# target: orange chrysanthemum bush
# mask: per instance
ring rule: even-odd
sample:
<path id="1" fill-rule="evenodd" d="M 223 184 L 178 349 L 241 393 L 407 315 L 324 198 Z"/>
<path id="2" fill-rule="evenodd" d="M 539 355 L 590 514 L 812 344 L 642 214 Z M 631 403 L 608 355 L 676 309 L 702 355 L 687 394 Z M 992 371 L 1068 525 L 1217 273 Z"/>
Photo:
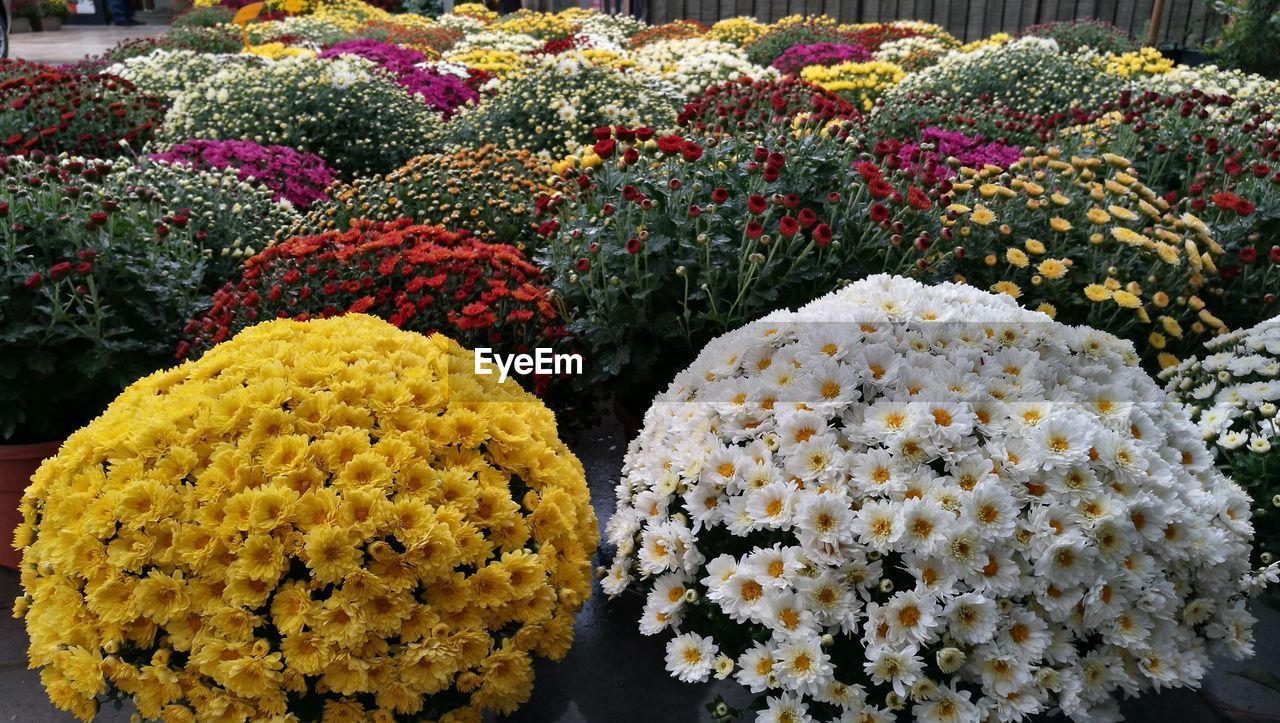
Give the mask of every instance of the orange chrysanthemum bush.
<path id="1" fill-rule="evenodd" d="M 25 549 L 16 612 L 26 618 L 30 659 L 56 705 L 87 721 L 104 701 L 130 697 L 143 717 L 171 721 L 318 720 L 400 720 L 479 721 L 484 710 L 511 712 L 531 695 L 533 655 L 560 659 L 572 644 L 574 615 L 590 593 L 590 561 L 599 537 L 580 463 L 558 438 L 552 413 L 513 382 L 473 374 L 473 354 L 444 336 L 423 337 L 365 315 L 304 322 L 277 320 L 251 327 L 197 360 L 139 380 L 41 467 L 24 497 L 17 546 Z"/>

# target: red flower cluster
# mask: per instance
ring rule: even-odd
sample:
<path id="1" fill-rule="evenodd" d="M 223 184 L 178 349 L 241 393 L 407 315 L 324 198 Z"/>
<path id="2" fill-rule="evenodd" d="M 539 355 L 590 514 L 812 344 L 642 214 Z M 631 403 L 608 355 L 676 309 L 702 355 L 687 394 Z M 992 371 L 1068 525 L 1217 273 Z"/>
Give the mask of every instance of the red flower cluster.
<path id="1" fill-rule="evenodd" d="M 910 28 L 889 24 L 876 24 L 848 33 L 852 42 L 865 48 L 871 53 L 878 51 L 883 44 L 890 42 L 912 37 L 922 36 L 926 34 Z"/>
<path id="2" fill-rule="evenodd" d="M 710 30 L 709 26 L 697 20 L 687 19 L 680 19 L 666 24 L 648 27 L 632 36 L 630 43 L 632 48 L 638 48 L 650 43 L 667 40 L 683 39 L 701 36 Z"/>
<path id="3" fill-rule="evenodd" d="M 142 94 L 129 82 L 114 76 L 68 72 L 48 66 L 15 60 L 0 60 L 0 153 L 25 156 L 37 152 L 52 154 L 66 152 L 84 156 L 109 157 L 139 150 L 152 136 L 165 112 L 164 103 L 159 99 Z"/>
<path id="4" fill-rule="evenodd" d="M 507 353 L 520 352 L 567 337 L 541 283 L 540 272 L 512 245 L 483 243 L 468 235 L 403 219 L 387 223 L 354 221 L 349 231 L 290 238 L 247 260 L 241 279 L 225 286 L 214 295 L 212 309 L 187 324 L 177 356 L 180 360 L 200 353 L 262 319 L 285 318 L 304 320 L 359 312 L 377 316 L 398 327 L 427 334 L 441 331 L 468 347 L 489 346 Z"/>
<path id="5" fill-rule="evenodd" d="M 755 80 L 744 78 L 715 85 L 707 89 L 702 96 L 688 103 L 676 118 L 680 126 L 703 132 L 726 134 L 757 129 L 771 125 L 786 125 L 799 115 L 806 114 L 815 124 L 838 118 L 843 119 L 856 118 L 858 114 L 855 108 L 843 98 L 794 77 L 788 77 L 778 80 Z"/>

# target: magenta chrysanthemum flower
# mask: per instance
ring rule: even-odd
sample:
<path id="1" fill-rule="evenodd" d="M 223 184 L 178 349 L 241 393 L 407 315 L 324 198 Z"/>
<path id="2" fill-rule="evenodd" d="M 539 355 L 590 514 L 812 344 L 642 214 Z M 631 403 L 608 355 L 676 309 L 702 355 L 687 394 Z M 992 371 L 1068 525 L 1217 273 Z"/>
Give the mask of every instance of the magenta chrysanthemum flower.
<path id="1" fill-rule="evenodd" d="M 438 111 L 447 119 L 461 106 L 478 100 L 479 94 L 461 78 L 451 74 L 440 72 L 430 67 L 428 58 L 418 51 L 405 47 L 366 38 L 342 42 L 334 45 L 321 52 L 318 57 L 326 58 L 344 55 L 353 55 L 365 58 L 377 64 L 395 77 L 397 83 Z"/>
<path id="2" fill-rule="evenodd" d="M 866 62 L 872 59 L 872 54 L 860 45 L 824 42 L 798 45 L 789 48 L 773 61 L 772 66 L 784 74 L 799 74 L 804 67 L 816 65 L 829 66 L 845 62 Z"/>
<path id="3" fill-rule="evenodd" d="M 305 208 L 325 195 L 325 191 L 337 176 L 321 157 L 279 145 L 265 146 L 246 140 L 210 140 L 196 139 L 175 145 L 165 152 L 150 155 L 150 159 L 166 163 L 188 165 L 200 170 L 238 169 L 241 180 L 253 180 L 274 191 L 276 200 L 285 199 L 298 208 Z"/>

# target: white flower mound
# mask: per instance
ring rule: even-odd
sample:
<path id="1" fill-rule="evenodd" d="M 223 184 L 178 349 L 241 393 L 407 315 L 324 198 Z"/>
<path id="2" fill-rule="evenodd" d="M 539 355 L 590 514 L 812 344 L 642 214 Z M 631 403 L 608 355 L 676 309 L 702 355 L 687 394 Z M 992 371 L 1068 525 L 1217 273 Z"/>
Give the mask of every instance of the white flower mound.
<path id="1" fill-rule="evenodd" d="M 1211 652 L 1249 655 L 1252 619 L 1243 608 L 1251 529 L 1248 497 L 1216 470 L 1193 424 L 1139 367 L 1128 344 L 1101 332 L 1058 324 L 1007 299 L 958 285 L 929 286 L 880 275 L 851 285 L 793 313 L 783 311 L 719 338 L 654 403 L 628 453 L 608 534 L 619 553 L 603 584 L 611 596 L 630 586 L 647 594 L 641 632 L 676 631 L 667 651 L 668 671 L 685 682 L 730 676 L 769 699 L 758 720 L 896 720 L 898 711 L 922 721 L 1011 721 L 1058 707 L 1077 722 L 1117 720 L 1116 693 L 1194 684 L 1205 674 Z"/>

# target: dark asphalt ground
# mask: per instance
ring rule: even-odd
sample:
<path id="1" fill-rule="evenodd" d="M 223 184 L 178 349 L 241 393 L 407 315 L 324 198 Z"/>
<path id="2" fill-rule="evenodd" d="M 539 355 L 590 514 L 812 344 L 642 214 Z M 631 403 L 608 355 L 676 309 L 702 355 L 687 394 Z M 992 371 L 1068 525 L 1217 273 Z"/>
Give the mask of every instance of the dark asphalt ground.
<path id="1" fill-rule="evenodd" d="M 522 723 L 601 723 L 710 721 L 704 706 L 722 693 L 731 704 L 744 705 L 750 700 L 736 684 L 687 685 L 670 678 L 663 669 L 665 638 L 645 638 L 636 629 L 642 603 L 637 596 L 610 601 L 597 589 L 577 618 L 575 643 L 566 658 L 558 663 L 539 661 L 532 700 L 506 720 Z M 1126 719 L 1138 723 L 1214 723 L 1233 719 L 1243 721 L 1280 721 L 1280 695 L 1238 676 L 1218 672 L 1209 683 L 1208 690 L 1241 710 L 1248 709 L 1253 715 L 1222 716 L 1211 707 L 1203 693 L 1174 689 L 1125 703 Z M 0 569 L 0 720 L 41 723 L 73 720 L 49 705 L 35 671 L 26 670 L 26 637 L 22 623 L 8 614 L 19 587 L 16 573 Z M 593 501 L 602 529 L 613 510 L 614 491 L 626 446 L 621 428 L 611 418 L 573 445 L 586 468 Z M 1270 616 L 1259 635 L 1257 660 L 1235 666 L 1237 670 L 1267 669 L 1280 676 L 1280 614 L 1260 609 L 1254 613 Z M 128 722 L 128 711 L 106 710 L 96 719 L 105 723 Z"/>

